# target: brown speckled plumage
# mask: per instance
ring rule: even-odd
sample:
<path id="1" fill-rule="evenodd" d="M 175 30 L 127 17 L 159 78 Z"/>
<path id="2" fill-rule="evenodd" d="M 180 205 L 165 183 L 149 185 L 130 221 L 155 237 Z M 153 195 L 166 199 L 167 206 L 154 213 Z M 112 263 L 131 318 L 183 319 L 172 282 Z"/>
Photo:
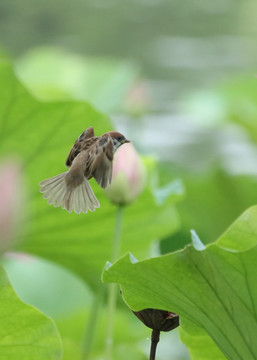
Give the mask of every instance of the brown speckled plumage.
<path id="1" fill-rule="evenodd" d="M 43 197 L 49 199 L 49 204 L 53 204 L 56 207 L 60 206 L 69 212 L 73 210 L 77 213 L 90 211 L 94 211 L 100 205 L 94 194 L 88 181 L 92 176 L 102 188 L 106 188 L 111 183 L 112 175 L 112 163 L 114 154 L 118 147 L 129 141 L 120 133 L 112 131 L 104 134 L 99 137 L 95 137 L 93 128 L 89 126 L 78 138 L 71 149 L 66 161 L 66 166 L 71 168 L 66 172 L 49 179 L 40 182 L 41 192 L 44 193 Z"/>

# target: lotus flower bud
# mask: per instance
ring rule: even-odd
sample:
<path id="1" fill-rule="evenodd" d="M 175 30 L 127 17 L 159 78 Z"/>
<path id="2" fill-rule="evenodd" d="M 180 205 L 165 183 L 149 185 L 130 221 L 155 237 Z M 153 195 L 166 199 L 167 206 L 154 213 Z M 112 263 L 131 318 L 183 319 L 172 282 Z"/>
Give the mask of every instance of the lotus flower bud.
<path id="1" fill-rule="evenodd" d="M 116 204 L 124 205 L 133 202 L 140 194 L 144 188 L 146 183 L 146 170 L 144 165 L 138 154 L 132 144 L 128 143 L 119 148 L 116 153 L 114 158 L 113 165 L 113 171 L 112 182 L 110 186 L 106 189 L 106 194 L 110 201 Z"/>
<path id="2" fill-rule="evenodd" d="M 151 342 L 150 359 L 155 359 L 155 356 L 157 345 L 160 339 L 160 332 L 163 331 L 167 332 L 172 330 L 179 326 L 179 315 L 172 312 L 161 310 L 148 308 L 137 312 L 133 311 L 134 314 L 148 327 L 152 329 Z"/>
<path id="3" fill-rule="evenodd" d="M 9 246 L 9 244 L 13 237 L 17 226 L 18 215 L 19 209 L 19 205 L 21 205 L 20 188 L 20 173 L 18 165 L 14 163 L 5 163 L 0 169 L 0 253 L 6 250 Z"/>
<path id="4" fill-rule="evenodd" d="M 172 330 L 179 326 L 179 316 L 175 313 L 167 311 L 154 309 L 148 308 L 150 309 L 145 309 L 137 312 L 133 311 L 134 314 L 148 327 L 154 330 L 167 332 Z"/>

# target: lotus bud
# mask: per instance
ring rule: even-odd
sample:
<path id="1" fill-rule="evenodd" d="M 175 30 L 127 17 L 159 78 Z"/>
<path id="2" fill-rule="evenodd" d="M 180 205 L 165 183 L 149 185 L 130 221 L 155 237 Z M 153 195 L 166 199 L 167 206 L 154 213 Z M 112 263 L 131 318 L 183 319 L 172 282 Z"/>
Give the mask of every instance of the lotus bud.
<path id="1" fill-rule="evenodd" d="M 17 222 L 19 215 L 19 209 L 21 204 L 21 200 L 20 177 L 20 173 L 19 166 L 15 163 L 11 162 L 9 163 L 5 163 L 0 169 L 0 253 L 4 252 L 9 246 L 10 248 L 10 243 L 16 231 L 17 226 Z"/>
<path id="2" fill-rule="evenodd" d="M 125 205 L 130 203 L 137 199 L 137 198 L 141 193 L 145 186 L 146 182 L 146 170 L 144 165 L 138 154 L 132 144 L 128 143 L 119 148 L 116 153 L 114 158 L 113 165 L 113 171 L 112 182 L 110 186 L 106 189 L 106 194 L 110 201 L 116 204 Z"/>
<path id="3" fill-rule="evenodd" d="M 179 316 L 175 313 L 167 311 L 162 310 L 152 309 L 148 308 L 150 309 L 145 309 L 137 312 L 133 311 L 136 316 L 148 327 L 154 330 L 167 332 L 172 330 L 179 326 Z"/>
<path id="4" fill-rule="evenodd" d="M 150 359 L 155 359 L 157 345 L 160 339 L 160 332 L 163 331 L 167 332 L 172 330 L 179 326 L 179 315 L 175 313 L 168 311 L 161 310 L 148 308 L 137 312 L 133 311 L 134 314 L 148 327 L 152 329 L 150 355 Z"/>

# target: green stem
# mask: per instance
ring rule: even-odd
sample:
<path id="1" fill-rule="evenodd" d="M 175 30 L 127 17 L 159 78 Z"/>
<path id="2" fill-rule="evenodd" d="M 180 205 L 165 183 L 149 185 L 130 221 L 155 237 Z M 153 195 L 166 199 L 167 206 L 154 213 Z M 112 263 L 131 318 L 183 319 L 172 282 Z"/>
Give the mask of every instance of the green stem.
<path id="1" fill-rule="evenodd" d="M 113 360 L 113 345 L 114 323 L 115 311 L 116 307 L 117 297 L 117 284 L 110 284 L 108 287 L 107 315 L 107 322 L 106 345 L 106 360 Z M 114 234 L 111 263 L 114 263 L 118 258 L 120 254 L 121 242 L 122 227 L 123 213 L 123 208 L 121 204 L 117 208 L 115 228 L 114 230 Z"/>
<path id="2" fill-rule="evenodd" d="M 83 344 L 83 347 L 82 360 L 86 360 L 88 359 L 91 352 L 92 347 L 96 329 L 98 322 L 99 314 L 100 312 L 103 295 L 103 290 L 101 287 L 95 294 L 92 300 L 92 305 L 90 311 L 90 315 L 88 321 L 88 323 Z"/>
<path id="3" fill-rule="evenodd" d="M 123 211 L 123 206 L 118 204 L 116 216 L 116 221 L 115 225 L 114 234 L 113 245 L 111 262 L 113 263 L 118 260 L 118 258 L 120 255 L 121 241 L 122 229 Z"/>

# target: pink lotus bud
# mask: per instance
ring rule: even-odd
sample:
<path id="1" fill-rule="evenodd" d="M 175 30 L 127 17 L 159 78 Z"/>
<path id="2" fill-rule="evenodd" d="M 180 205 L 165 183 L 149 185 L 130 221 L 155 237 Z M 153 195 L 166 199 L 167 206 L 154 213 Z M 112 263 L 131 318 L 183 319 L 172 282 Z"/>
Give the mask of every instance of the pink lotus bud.
<path id="1" fill-rule="evenodd" d="M 14 235 L 17 227 L 18 214 L 20 209 L 21 201 L 21 190 L 20 175 L 19 166 L 13 162 L 9 162 L 4 164 L 0 169 L 0 253 L 4 252 L 9 246 L 10 242 Z"/>
<path id="2" fill-rule="evenodd" d="M 132 144 L 128 143 L 123 145 L 118 149 L 114 159 L 113 168 L 113 173 L 112 182 L 110 186 L 106 189 L 106 193 L 111 202 L 124 205 L 132 202 L 139 196 L 143 189 L 146 183 L 146 170 L 144 165 L 138 154 Z"/>

